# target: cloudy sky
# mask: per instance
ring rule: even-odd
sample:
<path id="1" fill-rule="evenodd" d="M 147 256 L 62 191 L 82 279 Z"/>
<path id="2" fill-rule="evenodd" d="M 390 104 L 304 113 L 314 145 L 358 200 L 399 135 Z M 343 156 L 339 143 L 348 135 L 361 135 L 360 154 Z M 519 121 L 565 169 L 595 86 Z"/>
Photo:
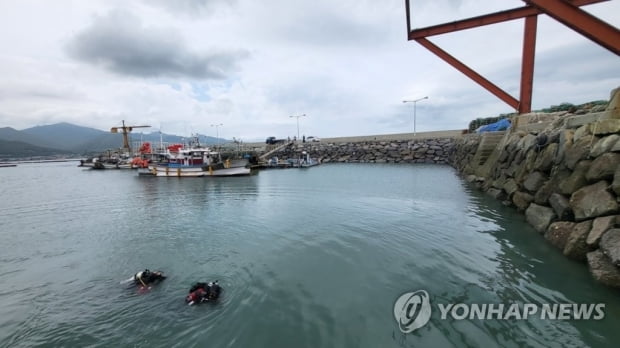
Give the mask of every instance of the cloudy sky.
<path id="1" fill-rule="evenodd" d="M 402 99 L 429 98 L 417 104 L 417 131 L 464 129 L 471 119 L 512 112 L 511 108 L 416 43 L 406 40 L 404 0 L 173 0 L 54 0 L 0 0 L 0 127 L 24 128 L 61 122 L 107 130 L 124 120 L 131 125 L 148 124 L 167 133 L 216 135 L 212 124 L 219 124 L 220 137 L 256 140 L 272 135 L 283 137 L 296 135 L 296 120 L 291 115 L 307 114 L 299 120 L 301 134 L 323 137 L 411 132 L 413 128 L 413 104 L 403 104 Z M 608 98 L 610 90 L 620 85 L 620 58 L 546 16 L 539 16 L 533 109 L 566 102 L 579 103 Z M 430 38 L 433 42 L 518 98 L 523 21 L 514 21 Z M 422 27 L 524 5 L 520 0 L 412 0 L 412 27 Z M 620 0 L 583 7 L 589 12 L 618 27 L 620 16 Z"/>

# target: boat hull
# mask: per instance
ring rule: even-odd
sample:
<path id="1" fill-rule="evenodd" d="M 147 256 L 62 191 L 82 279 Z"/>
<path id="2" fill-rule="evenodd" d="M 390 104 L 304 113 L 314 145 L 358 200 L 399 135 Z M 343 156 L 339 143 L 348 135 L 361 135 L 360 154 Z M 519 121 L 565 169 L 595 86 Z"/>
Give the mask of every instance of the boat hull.
<path id="1" fill-rule="evenodd" d="M 152 166 L 147 169 L 140 169 L 138 173 L 141 175 L 148 175 L 160 177 L 199 177 L 212 176 L 216 177 L 237 176 L 241 176 L 250 175 L 254 172 L 252 168 L 240 167 L 225 168 L 193 167 L 186 167 Z"/>

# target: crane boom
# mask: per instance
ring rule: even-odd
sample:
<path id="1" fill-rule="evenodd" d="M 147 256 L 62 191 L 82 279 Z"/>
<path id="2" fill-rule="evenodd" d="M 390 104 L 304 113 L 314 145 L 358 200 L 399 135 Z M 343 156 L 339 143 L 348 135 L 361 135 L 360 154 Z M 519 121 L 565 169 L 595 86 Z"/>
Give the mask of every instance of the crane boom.
<path id="1" fill-rule="evenodd" d="M 122 120 L 122 127 L 112 127 L 111 129 L 111 133 L 117 133 L 122 132 L 123 136 L 123 148 L 128 150 L 128 152 L 131 152 L 131 148 L 129 144 L 128 135 L 134 128 L 146 128 L 151 127 L 150 125 L 130 126 L 126 126 L 124 120 Z"/>

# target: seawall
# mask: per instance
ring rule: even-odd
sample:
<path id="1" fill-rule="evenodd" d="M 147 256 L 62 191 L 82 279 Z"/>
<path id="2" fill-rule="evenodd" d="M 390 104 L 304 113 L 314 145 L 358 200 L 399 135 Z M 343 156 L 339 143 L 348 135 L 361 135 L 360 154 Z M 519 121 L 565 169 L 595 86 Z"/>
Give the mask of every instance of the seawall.
<path id="1" fill-rule="evenodd" d="M 527 221 L 549 242 L 567 257 L 587 264 L 594 278 L 607 285 L 620 288 L 620 159 L 620 87 L 612 92 L 609 104 L 604 111 L 584 113 L 580 116 L 567 113 L 521 115 L 513 119 L 513 126 L 510 131 L 503 133 L 466 136 L 456 142 L 449 162 L 472 183 L 491 196 L 524 213 Z"/>
<path id="2" fill-rule="evenodd" d="M 308 152 L 312 158 L 316 158 L 323 163 L 333 162 L 348 163 L 421 163 L 448 164 L 449 155 L 454 150 L 455 138 L 432 138 L 430 139 L 396 140 L 371 140 L 336 142 L 329 142 L 325 141 L 309 143 L 294 143 L 273 155 L 282 159 L 299 157 L 303 151 Z"/>

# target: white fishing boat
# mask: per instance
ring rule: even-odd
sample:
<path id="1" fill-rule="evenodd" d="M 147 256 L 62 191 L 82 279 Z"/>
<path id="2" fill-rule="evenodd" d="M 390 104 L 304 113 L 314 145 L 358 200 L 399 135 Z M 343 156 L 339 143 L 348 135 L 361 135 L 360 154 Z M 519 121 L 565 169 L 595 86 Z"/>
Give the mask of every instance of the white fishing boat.
<path id="1" fill-rule="evenodd" d="M 320 163 L 320 161 L 316 159 L 311 158 L 309 153 L 306 151 L 302 151 L 302 155 L 298 160 L 297 158 L 296 164 L 295 166 L 299 168 L 307 168 L 321 164 Z"/>
<path id="2" fill-rule="evenodd" d="M 151 175 L 161 177 L 193 177 L 216 176 L 235 176 L 250 175 L 253 171 L 246 161 L 233 161 L 229 159 L 222 161 L 219 153 L 199 144 L 198 139 L 194 138 L 188 146 L 180 144 L 171 145 L 167 149 L 164 157 L 164 161 L 150 165 L 146 168 L 139 170 L 139 175 Z"/>

